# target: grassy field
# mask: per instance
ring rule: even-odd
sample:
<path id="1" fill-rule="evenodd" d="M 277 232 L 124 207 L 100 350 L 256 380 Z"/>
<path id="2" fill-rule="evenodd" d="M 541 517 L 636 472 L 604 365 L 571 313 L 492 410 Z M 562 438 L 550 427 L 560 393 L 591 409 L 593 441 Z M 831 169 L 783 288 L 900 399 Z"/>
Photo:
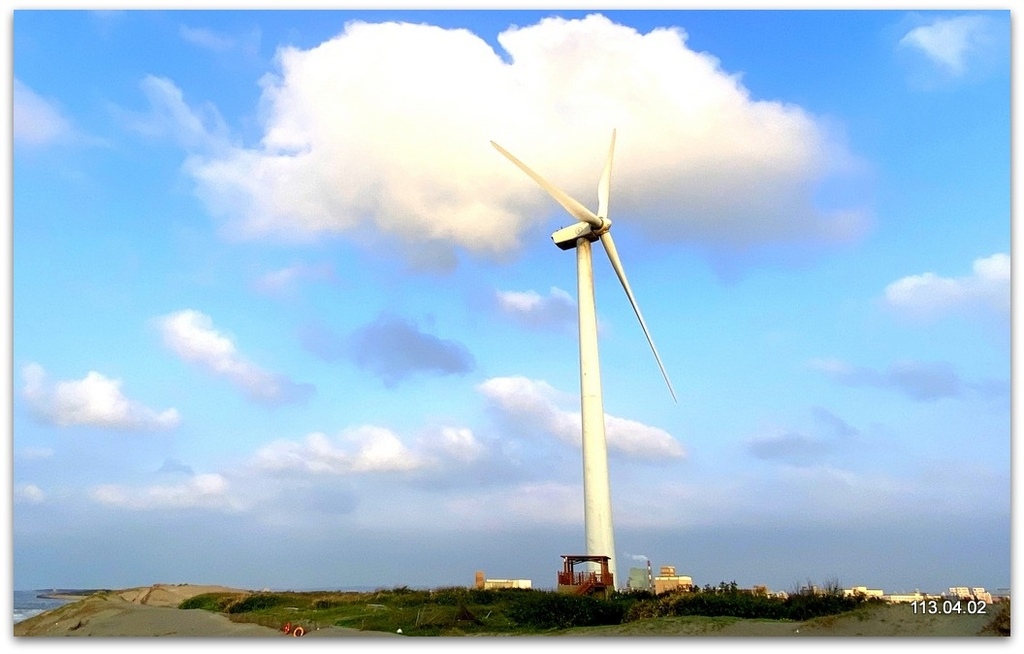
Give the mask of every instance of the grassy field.
<path id="1" fill-rule="evenodd" d="M 803 619 L 769 619 L 723 615 L 666 615 L 650 617 L 654 605 L 672 606 L 671 597 L 657 598 L 640 607 L 637 599 L 624 596 L 608 601 L 587 600 L 546 591 L 516 590 L 480 590 L 461 588 L 412 590 L 402 588 L 365 593 L 215 593 L 199 595 L 183 603 L 180 608 L 198 608 L 225 614 L 236 622 L 254 623 L 279 629 L 284 625 L 301 626 L 307 633 L 330 626 L 402 634 L 406 636 L 609 636 L 632 637 L 713 636 L 738 637 L 809 636 L 996 636 L 1009 634 L 1008 611 L 1004 634 L 985 627 L 994 623 L 1001 607 L 993 606 L 983 615 L 925 616 L 914 612 L 912 606 L 867 602 L 856 608 Z"/>

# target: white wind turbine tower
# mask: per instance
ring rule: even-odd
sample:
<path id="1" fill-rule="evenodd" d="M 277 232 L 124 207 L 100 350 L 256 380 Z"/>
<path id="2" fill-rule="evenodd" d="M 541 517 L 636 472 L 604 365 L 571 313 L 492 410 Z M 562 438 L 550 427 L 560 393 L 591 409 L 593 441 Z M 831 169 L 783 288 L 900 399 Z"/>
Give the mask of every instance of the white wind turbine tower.
<path id="1" fill-rule="evenodd" d="M 598 190 L 599 206 L 597 215 L 550 183 L 492 140 L 493 146 L 539 184 L 579 222 L 552 233 L 553 242 L 563 250 L 577 249 L 578 308 L 581 391 L 582 441 L 586 545 L 587 555 L 608 556 L 613 582 L 618 588 L 612 518 L 603 404 L 598 353 L 598 341 L 591 243 L 599 239 L 640 323 L 674 401 L 676 395 L 627 280 L 610 232 L 611 222 L 608 218 L 611 172 L 616 133 L 613 129 L 611 143 Z"/>

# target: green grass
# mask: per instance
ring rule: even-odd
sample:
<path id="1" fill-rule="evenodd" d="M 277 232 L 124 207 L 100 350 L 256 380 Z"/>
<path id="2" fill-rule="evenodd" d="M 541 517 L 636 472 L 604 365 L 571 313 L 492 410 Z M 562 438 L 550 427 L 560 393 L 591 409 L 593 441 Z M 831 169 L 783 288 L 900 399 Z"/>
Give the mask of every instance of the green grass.
<path id="1" fill-rule="evenodd" d="M 181 604 L 178 608 L 207 610 L 227 614 L 234 621 L 255 623 L 280 629 L 286 623 L 303 626 L 306 631 L 328 626 L 335 626 L 374 631 L 394 632 L 401 628 L 404 635 L 428 636 L 465 635 L 479 633 L 529 633 L 536 630 L 522 627 L 508 618 L 509 609 L 520 603 L 517 596 L 530 591 L 512 589 L 483 591 L 463 588 L 445 588 L 433 590 L 410 590 L 405 587 L 364 593 L 343 592 L 221 593 L 199 595 Z"/>
<path id="2" fill-rule="evenodd" d="M 461 587 L 415 590 L 404 587 L 366 592 L 303 592 L 217 593 L 200 595 L 183 602 L 179 608 L 207 610 L 226 614 L 233 620 L 280 628 L 286 623 L 302 627 L 308 632 L 322 627 L 333 626 L 394 633 L 400 629 L 406 636 L 453 636 L 499 634 L 522 635 L 564 633 L 573 629 L 618 625 L 667 616 L 715 616 L 703 629 L 714 629 L 734 618 L 756 618 L 794 619 L 794 615 L 779 615 L 782 608 L 793 609 L 793 598 L 787 604 L 723 588 L 691 593 L 665 593 L 661 595 L 616 593 L 609 599 L 573 596 L 544 590 L 514 589 L 485 590 Z M 801 618 L 842 613 L 854 608 L 829 596 L 800 598 Z"/>

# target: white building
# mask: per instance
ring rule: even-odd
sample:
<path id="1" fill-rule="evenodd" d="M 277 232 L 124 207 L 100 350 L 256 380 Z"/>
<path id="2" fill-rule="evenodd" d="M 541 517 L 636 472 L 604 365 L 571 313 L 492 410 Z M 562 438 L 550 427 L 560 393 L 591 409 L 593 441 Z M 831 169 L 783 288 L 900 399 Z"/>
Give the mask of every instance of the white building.
<path id="1" fill-rule="evenodd" d="M 852 588 L 843 590 L 844 597 L 845 596 L 861 595 L 870 598 L 883 598 L 884 594 L 884 591 L 880 589 L 869 589 L 864 586 L 857 586 Z"/>
<path id="2" fill-rule="evenodd" d="M 477 571 L 475 577 L 474 587 L 480 589 L 518 588 L 524 589 L 528 589 L 532 588 L 532 580 L 526 579 L 486 579 L 483 571 Z"/>

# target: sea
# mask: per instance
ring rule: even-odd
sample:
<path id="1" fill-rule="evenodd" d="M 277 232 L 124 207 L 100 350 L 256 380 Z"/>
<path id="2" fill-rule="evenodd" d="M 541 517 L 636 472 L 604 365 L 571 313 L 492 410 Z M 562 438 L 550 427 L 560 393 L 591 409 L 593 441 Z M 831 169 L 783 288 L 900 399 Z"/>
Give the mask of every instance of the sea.
<path id="1" fill-rule="evenodd" d="M 56 608 L 68 603 L 72 600 L 53 599 L 40 596 L 54 592 L 51 588 L 44 590 L 15 590 L 13 601 L 13 622 L 17 623 L 49 610 Z"/>

